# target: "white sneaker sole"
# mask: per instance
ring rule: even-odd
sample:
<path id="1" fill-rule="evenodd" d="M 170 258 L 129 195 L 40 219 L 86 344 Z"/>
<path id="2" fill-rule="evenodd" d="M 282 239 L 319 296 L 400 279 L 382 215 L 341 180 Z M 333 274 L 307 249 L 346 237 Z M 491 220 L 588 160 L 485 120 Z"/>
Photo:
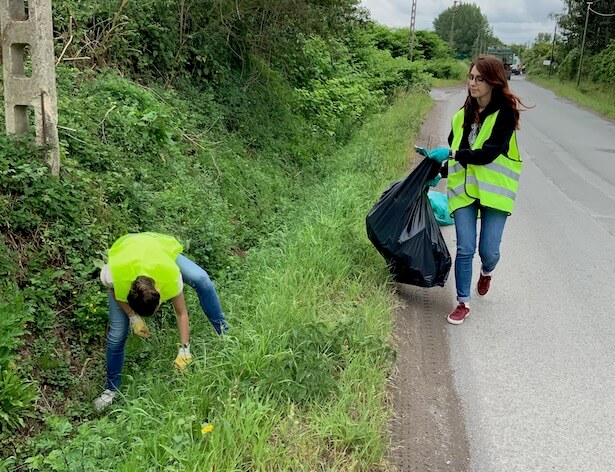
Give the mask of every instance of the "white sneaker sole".
<path id="1" fill-rule="evenodd" d="M 463 323 L 469 316 L 470 313 L 469 313 L 461 320 L 454 320 L 450 318 L 450 314 L 448 317 L 447 315 L 447 319 L 448 323 L 455 325 L 459 325 Z"/>

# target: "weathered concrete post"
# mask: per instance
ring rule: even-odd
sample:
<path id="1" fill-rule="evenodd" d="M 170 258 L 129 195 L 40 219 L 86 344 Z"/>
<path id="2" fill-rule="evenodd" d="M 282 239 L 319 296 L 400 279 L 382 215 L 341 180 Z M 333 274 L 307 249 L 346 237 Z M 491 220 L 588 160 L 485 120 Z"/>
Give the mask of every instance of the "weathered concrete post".
<path id="1" fill-rule="evenodd" d="M 0 0 L 0 27 L 2 35 L 2 51 L 6 130 L 8 134 L 23 134 L 29 129 L 32 115 L 36 131 L 37 144 L 43 145 L 48 149 L 46 159 L 54 175 L 59 174 L 60 162 L 57 123 L 57 104 L 51 0 Z"/>

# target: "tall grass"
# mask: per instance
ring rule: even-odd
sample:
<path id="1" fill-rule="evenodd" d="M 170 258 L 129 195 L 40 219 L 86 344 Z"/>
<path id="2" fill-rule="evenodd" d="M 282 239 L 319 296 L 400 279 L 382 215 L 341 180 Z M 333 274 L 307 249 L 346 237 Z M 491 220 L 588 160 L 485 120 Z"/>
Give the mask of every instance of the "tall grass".
<path id="1" fill-rule="evenodd" d="M 127 355 L 124 398 L 113 412 L 74 429 L 66 419 L 48 418 L 48 431 L 30 442 L 28 467 L 33 470 L 195 471 L 348 470 L 388 470 L 385 455 L 388 443 L 386 428 L 389 412 L 385 385 L 395 355 L 388 343 L 396 303 L 383 261 L 366 239 L 364 223 L 366 213 L 390 181 L 399 177 L 408 162 L 409 148 L 432 101 L 425 94 L 401 96 L 389 110 L 369 121 L 345 148 L 329 158 L 322 180 L 288 211 L 284 224 L 267 240 L 248 253 L 241 279 L 220 284 L 220 297 L 233 328 L 231 336 L 216 337 L 200 311 L 192 293 L 187 297 L 192 318 L 194 362 L 185 373 L 174 373 L 171 365 L 175 353 L 173 321 L 169 311 L 154 327 L 154 337 L 147 342 L 131 338 Z"/>

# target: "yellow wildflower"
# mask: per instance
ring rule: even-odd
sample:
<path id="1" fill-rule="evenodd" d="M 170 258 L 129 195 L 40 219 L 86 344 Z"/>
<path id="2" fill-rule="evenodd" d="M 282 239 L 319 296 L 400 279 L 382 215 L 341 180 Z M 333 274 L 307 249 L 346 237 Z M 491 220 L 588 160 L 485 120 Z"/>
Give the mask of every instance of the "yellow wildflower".
<path id="1" fill-rule="evenodd" d="M 203 436 L 204 436 L 209 433 L 214 429 L 214 426 L 210 424 L 206 423 L 205 423 L 201 425 L 201 432 Z"/>

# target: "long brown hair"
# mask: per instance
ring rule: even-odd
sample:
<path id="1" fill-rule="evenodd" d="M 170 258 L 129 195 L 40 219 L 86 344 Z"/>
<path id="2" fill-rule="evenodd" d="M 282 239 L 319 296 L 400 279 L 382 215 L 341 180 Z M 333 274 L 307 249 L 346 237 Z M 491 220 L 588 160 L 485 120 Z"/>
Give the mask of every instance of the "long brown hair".
<path id="1" fill-rule="evenodd" d="M 492 87 L 492 91 L 491 102 L 495 102 L 499 104 L 499 108 L 512 108 L 515 118 L 515 129 L 519 129 L 519 118 L 520 106 L 526 109 L 531 108 L 524 104 L 509 88 L 504 66 L 501 60 L 492 55 L 482 55 L 474 59 L 470 68 L 470 72 L 475 65 L 484 81 Z M 479 107 L 476 99 L 470 95 L 468 85 L 468 94 L 464 106 L 464 123 L 468 125 L 479 121 Z"/>

